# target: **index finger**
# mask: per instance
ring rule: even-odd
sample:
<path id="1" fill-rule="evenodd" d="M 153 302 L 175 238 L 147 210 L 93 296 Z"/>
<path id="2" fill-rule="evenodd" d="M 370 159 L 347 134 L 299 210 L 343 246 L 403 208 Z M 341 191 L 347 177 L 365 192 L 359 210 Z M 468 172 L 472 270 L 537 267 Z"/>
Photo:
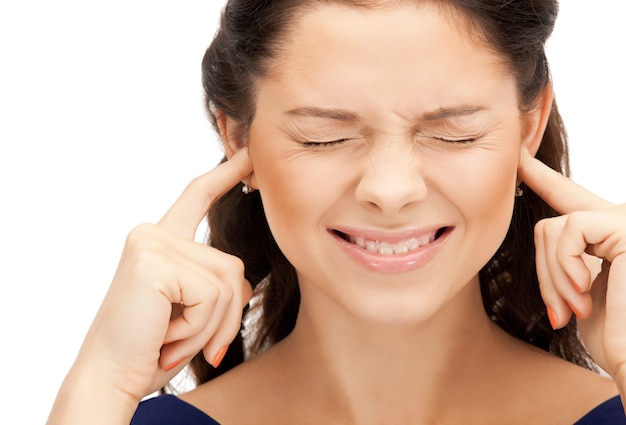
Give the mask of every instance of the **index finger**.
<path id="1" fill-rule="evenodd" d="M 196 178 L 189 184 L 159 222 L 161 226 L 178 235 L 189 239 L 193 239 L 198 226 L 214 202 L 222 196 L 252 172 L 252 165 L 248 155 L 248 148 L 242 148 L 228 160 L 207 173 Z"/>
<path id="2" fill-rule="evenodd" d="M 601 209 L 611 207 L 613 204 L 594 194 L 546 165 L 534 157 L 524 148 L 524 153 L 520 163 L 519 174 L 524 183 L 545 201 L 553 208 L 562 214 L 568 214 L 575 211 Z"/>

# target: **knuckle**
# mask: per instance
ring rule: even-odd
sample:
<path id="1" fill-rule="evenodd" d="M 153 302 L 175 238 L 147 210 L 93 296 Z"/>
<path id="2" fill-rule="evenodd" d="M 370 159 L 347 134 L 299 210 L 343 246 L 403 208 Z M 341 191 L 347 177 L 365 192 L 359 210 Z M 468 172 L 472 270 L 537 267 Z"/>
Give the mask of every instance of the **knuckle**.
<path id="1" fill-rule="evenodd" d="M 585 212 L 583 211 L 577 211 L 570 213 L 567 217 L 566 224 L 564 224 L 568 227 L 580 227 L 580 225 L 584 218 Z"/>
<path id="2" fill-rule="evenodd" d="M 127 237 L 124 252 L 124 257 L 132 262 L 134 271 L 142 273 L 148 273 L 156 271 L 154 270 L 164 271 L 166 267 L 165 257 L 163 247 L 163 242 L 158 239 L 158 226 L 153 224 L 140 224 L 131 230 Z"/>
<path id="3" fill-rule="evenodd" d="M 234 291 L 232 287 L 228 285 L 225 285 L 220 291 L 220 298 L 224 300 L 226 303 L 230 303 L 233 300 L 234 296 Z"/>
<path id="4" fill-rule="evenodd" d="M 147 241 L 153 239 L 157 229 L 156 230 L 157 226 L 154 224 L 148 223 L 144 223 L 138 225 L 131 230 L 127 236 L 126 241 L 126 245 L 132 247 L 141 247 L 145 245 Z"/>
<path id="5" fill-rule="evenodd" d="M 227 272 L 229 276 L 231 276 L 236 279 L 240 278 L 244 275 L 245 267 L 243 261 L 238 257 L 231 255 L 227 254 L 224 260 L 224 265 Z"/>
<path id="6" fill-rule="evenodd" d="M 214 303 L 218 300 L 220 295 L 220 291 L 218 287 L 217 286 L 213 284 L 209 284 L 204 286 L 205 297 L 213 303 Z"/>
<path id="7" fill-rule="evenodd" d="M 552 237 L 557 236 L 562 233 L 562 231 L 569 217 L 570 216 L 558 216 L 556 217 L 545 218 L 540 220 L 536 223 L 534 231 L 535 235 L 535 242 L 551 238 Z"/>
<path id="8" fill-rule="evenodd" d="M 547 221 L 547 219 L 542 219 L 537 222 L 534 228 L 534 238 L 536 243 L 542 239 L 543 237 Z"/>

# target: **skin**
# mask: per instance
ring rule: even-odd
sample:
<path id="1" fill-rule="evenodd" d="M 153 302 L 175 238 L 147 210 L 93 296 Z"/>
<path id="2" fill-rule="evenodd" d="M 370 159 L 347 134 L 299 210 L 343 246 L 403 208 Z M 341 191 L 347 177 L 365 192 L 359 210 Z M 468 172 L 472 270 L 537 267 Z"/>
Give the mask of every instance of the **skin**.
<path id="1" fill-rule="evenodd" d="M 472 41 L 433 9 L 426 5 L 369 11 L 329 5 L 306 14 L 290 34 L 276 69 L 258 84 L 257 113 L 246 141 L 229 138 L 236 124 L 220 113 L 218 122 L 231 160 L 193 181 L 159 223 L 140 226 L 130 233 L 117 273 L 51 412 L 48 424 L 128 423 L 140 399 L 173 378 L 200 349 L 213 363 L 238 330 L 241 309 L 252 295 L 239 259 L 193 241 L 194 230 L 214 201 L 241 180 L 261 191 L 269 223 L 278 243 L 298 271 L 303 301 L 295 330 L 286 339 L 226 374 L 180 397 L 225 424 L 282 423 L 314 424 L 447 423 L 501 424 L 504 416 L 512 423 L 570 424 L 617 392 L 613 381 L 551 356 L 506 335 L 484 315 L 476 275 L 498 246 L 508 228 L 516 183 L 523 181 L 564 215 L 538 224 L 536 234 L 538 272 L 543 298 L 555 314 L 554 327 L 564 326 L 574 309 L 583 316 L 581 334 L 594 359 L 613 377 L 625 395 L 626 323 L 626 207 L 612 205 L 555 173 L 534 158 L 549 112 L 551 93 L 548 87 L 538 108 L 528 114 L 519 114 L 514 84 L 492 51 Z M 425 224 L 452 228 L 431 258 L 419 267 L 401 271 L 375 270 L 353 260 L 327 229 L 348 226 L 392 232 Z M 285 112 L 302 107 L 346 109 L 359 119 L 341 122 Z M 458 105 L 480 106 L 481 111 L 447 120 L 424 120 L 425 114 Z M 584 260 L 589 254 L 605 259 L 603 270 L 596 278 Z M 301 144 L 306 140 L 326 141 L 349 139 L 334 146 L 312 148 Z M 480 136 L 464 145 L 438 139 L 469 137 Z"/>
<path id="2" fill-rule="evenodd" d="M 278 62 L 285 63 L 257 88 L 257 114 L 250 130 L 250 152 L 255 168 L 255 181 L 261 192 L 268 222 L 281 249 L 297 270 L 304 301 L 300 311 L 316 318 L 348 315 L 357 328 L 381 325 L 410 325 L 428 320 L 471 280 L 475 286 L 477 272 L 493 254 L 506 234 L 512 211 L 520 148 L 521 123 L 516 103 L 514 79 L 503 78 L 496 57 L 468 46 L 465 36 L 407 6 L 378 14 L 333 6 L 308 15 L 294 32 L 287 55 Z M 407 273 L 371 272 L 349 260 L 327 230 L 348 227 L 392 233 L 408 229 L 447 225 L 455 228 L 441 252 L 425 266 Z M 348 111 L 359 117 L 348 121 L 303 115 L 294 117 L 288 111 L 309 107 Z M 424 119 L 442 109 L 484 109 L 473 113 L 462 112 L 453 119 Z M 349 139 L 339 144 L 313 148 L 302 145 L 306 140 L 327 141 Z M 441 141 L 473 138 L 480 136 L 469 144 Z M 327 329 L 327 323 L 316 324 L 317 329 Z M 353 20 L 355 25 L 340 25 Z M 445 267 L 454 260 L 455 267 Z"/>
<path id="3" fill-rule="evenodd" d="M 547 94 L 543 108 L 523 116 L 519 113 L 515 83 L 489 48 L 473 43 L 433 8 L 398 7 L 384 12 L 331 6 L 309 13 L 294 30 L 278 68 L 258 85 L 256 115 L 249 132 L 249 148 L 254 167 L 253 185 L 260 190 L 270 227 L 281 249 L 297 269 L 302 296 L 299 318 L 294 332 L 254 366 L 243 367 L 251 392 L 240 400 L 248 405 L 259 388 L 286 388 L 298 398 L 276 418 L 269 399 L 249 409 L 282 424 L 289 415 L 312 418 L 310 423 L 329 422 L 344 417 L 347 423 L 458 421 L 472 413 L 488 422 L 480 399 L 499 400 L 493 423 L 517 408 L 496 384 L 505 376 L 519 388 L 539 393 L 542 400 L 560 398 L 551 389 L 538 389 L 539 376 L 566 374 L 579 375 L 579 371 L 508 339 L 485 316 L 479 293 L 477 273 L 497 249 L 508 230 L 521 157 L 525 149 L 537 149 L 551 100 Z M 393 231 L 436 224 L 455 228 L 433 259 L 417 269 L 399 273 L 374 271 L 352 261 L 339 247 L 327 229 L 352 227 Z M 215 415 L 235 393 L 241 394 L 240 379 L 234 378 L 232 393 L 223 389 L 191 400 Z M 582 372 L 579 378 L 600 386 L 601 399 L 616 389 Z M 597 402 L 578 396 L 583 409 L 568 408 L 575 420 Z M 526 408 L 531 418 L 555 410 L 538 399 L 534 404 L 542 413 Z M 462 110 L 452 118 L 427 119 L 442 109 Z M 304 144 L 309 141 L 326 142 L 338 140 L 343 142 L 313 147 Z M 462 389 L 471 384 L 476 397 L 468 396 Z M 528 370 L 528 381 L 517 376 L 518 370 Z M 472 364 L 472 372 L 450 365 Z M 233 124 L 222 118 L 223 134 Z M 255 420 L 237 416 L 233 424 Z M 228 424 L 230 411 L 217 418 Z M 471 143 L 450 143 L 459 139 L 473 139 Z M 556 403 L 559 418 L 564 407 Z M 572 403 L 568 393 L 562 403 Z M 321 418 L 319 410 L 331 413 Z M 219 397 L 220 403 L 206 402 Z M 457 409 L 448 405 L 451 398 Z"/>

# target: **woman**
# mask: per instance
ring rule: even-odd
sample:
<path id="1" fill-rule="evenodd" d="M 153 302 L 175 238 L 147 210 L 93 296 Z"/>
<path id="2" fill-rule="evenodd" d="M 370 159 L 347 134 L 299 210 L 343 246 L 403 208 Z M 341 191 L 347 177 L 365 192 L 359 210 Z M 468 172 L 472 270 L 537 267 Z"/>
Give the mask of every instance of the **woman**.
<path id="1" fill-rule="evenodd" d="M 618 394 L 626 394 L 626 206 L 615 206 L 589 193 L 550 168 L 568 174 L 565 133 L 554 102 L 543 46 L 552 29 L 558 8 L 555 1 L 240 1 L 229 1 L 217 35 L 202 63 L 208 110 L 222 139 L 228 161 L 191 183 L 158 224 L 139 226 L 130 234 L 114 280 L 73 367 L 60 390 L 48 423 L 299 423 L 592 423 L 626 423 Z M 201 386 L 179 397 L 161 396 L 138 405 L 142 398 L 161 387 L 191 361 Z M 193 242 L 194 231 L 208 209 L 211 248 Z M 243 331 L 241 312 L 255 294 Z M 597 363 L 613 380 L 592 371 Z"/>

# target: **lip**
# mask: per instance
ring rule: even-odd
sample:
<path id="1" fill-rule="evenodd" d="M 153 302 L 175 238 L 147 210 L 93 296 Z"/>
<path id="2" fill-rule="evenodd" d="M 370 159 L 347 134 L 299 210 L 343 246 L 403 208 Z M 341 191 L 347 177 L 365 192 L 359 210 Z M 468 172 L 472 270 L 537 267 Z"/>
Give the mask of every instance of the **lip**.
<path id="1" fill-rule="evenodd" d="M 396 273 L 405 272 L 422 267 L 433 258 L 454 230 L 454 226 L 442 224 L 438 225 L 404 230 L 396 232 L 391 232 L 382 230 L 347 227 L 339 227 L 328 229 L 329 233 L 338 244 L 343 251 L 347 253 L 349 257 L 359 264 L 373 271 L 385 273 Z M 429 234 L 442 233 L 433 241 L 418 248 L 402 254 L 386 255 L 368 250 L 346 240 L 339 233 L 355 238 L 359 238 L 391 244 L 395 244 L 413 238 L 417 239 Z"/>

